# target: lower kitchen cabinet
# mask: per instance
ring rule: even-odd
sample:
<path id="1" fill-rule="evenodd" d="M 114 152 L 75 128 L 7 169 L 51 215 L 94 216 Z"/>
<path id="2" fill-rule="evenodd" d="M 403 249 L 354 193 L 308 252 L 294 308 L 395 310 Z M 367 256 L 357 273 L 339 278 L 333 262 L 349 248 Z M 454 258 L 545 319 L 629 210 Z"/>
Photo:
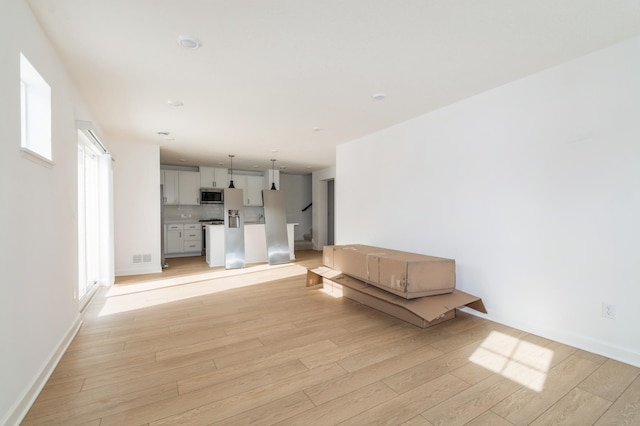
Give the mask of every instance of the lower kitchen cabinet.
<path id="1" fill-rule="evenodd" d="M 183 229 L 167 229 L 165 232 L 165 245 L 164 250 L 166 254 L 183 253 Z"/>
<path id="2" fill-rule="evenodd" d="M 200 256 L 202 249 L 202 227 L 198 222 L 191 224 L 169 224 L 165 225 L 165 257 L 177 257 Z"/>
<path id="3" fill-rule="evenodd" d="M 188 224 L 184 226 L 183 249 L 183 253 L 196 253 L 201 254 L 202 248 L 202 226 L 199 224 Z"/>

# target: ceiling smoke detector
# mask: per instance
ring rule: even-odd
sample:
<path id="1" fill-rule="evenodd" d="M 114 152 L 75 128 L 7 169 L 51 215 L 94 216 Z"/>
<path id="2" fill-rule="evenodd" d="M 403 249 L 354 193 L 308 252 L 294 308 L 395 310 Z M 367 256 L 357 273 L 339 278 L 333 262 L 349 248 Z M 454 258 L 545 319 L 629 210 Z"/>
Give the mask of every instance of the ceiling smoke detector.
<path id="1" fill-rule="evenodd" d="M 191 36 L 185 35 L 182 35 L 178 36 L 177 41 L 181 46 L 187 49 L 196 49 L 200 47 L 201 46 L 201 42 L 196 38 Z"/>

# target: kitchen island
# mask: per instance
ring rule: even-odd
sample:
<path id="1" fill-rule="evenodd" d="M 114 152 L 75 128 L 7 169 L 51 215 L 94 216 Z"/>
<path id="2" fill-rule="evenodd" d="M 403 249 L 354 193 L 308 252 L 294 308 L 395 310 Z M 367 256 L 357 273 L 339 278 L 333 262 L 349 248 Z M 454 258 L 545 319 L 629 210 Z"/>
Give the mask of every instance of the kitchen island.
<path id="1" fill-rule="evenodd" d="M 245 264 L 260 263 L 268 263 L 265 224 L 244 224 Z M 225 238 L 224 225 L 213 225 L 206 225 L 206 230 L 205 234 L 206 242 L 206 258 L 207 264 L 211 267 L 225 266 Z M 287 233 L 290 256 L 290 260 L 295 260 L 294 247 L 294 227 L 299 223 L 287 223 Z"/>

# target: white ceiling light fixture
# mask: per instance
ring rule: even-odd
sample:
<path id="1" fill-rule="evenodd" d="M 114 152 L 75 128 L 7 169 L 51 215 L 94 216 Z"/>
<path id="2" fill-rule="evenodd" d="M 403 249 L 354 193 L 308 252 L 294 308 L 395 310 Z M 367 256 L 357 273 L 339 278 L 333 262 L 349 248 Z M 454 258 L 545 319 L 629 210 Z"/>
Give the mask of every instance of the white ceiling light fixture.
<path id="1" fill-rule="evenodd" d="M 181 107 L 185 104 L 181 101 L 179 100 L 175 100 L 171 99 L 166 102 L 171 106 L 176 107 Z"/>
<path id="2" fill-rule="evenodd" d="M 166 131 L 158 131 L 157 134 L 167 141 L 171 141 L 175 140 L 175 138 L 170 136 L 171 135 L 170 132 Z"/>
<path id="3" fill-rule="evenodd" d="M 385 100 L 387 95 L 384 93 L 377 93 L 373 95 L 373 100 L 377 101 L 381 101 Z"/>
<path id="4" fill-rule="evenodd" d="M 312 131 L 317 132 L 319 132 L 323 130 L 321 127 L 314 127 L 313 126 Z"/>
<path id="5" fill-rule="evenodd" d="M 201 41 L 196 38 L 191 36 L 185 35 L 182 35 L 178 36 L 177 41 L 181 46 L 187 49 L 196 49 L 200 47 L 201 47 Z"/>

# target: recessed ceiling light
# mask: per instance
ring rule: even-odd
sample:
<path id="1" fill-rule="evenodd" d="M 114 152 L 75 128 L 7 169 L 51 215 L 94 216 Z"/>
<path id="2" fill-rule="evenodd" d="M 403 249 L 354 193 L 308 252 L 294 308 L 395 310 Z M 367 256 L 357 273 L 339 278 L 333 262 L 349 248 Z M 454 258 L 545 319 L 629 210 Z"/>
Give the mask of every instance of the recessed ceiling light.
<path id="1" fill-rule="evenodd" d="M 201 46 L 201 42 L 196 38 L 191 36 L 185 35 L 180 35 L 177 39 L 178 43 L 183 47 L 189 49 L 196 49 L 200 47 Z"/>
<path id="2" fill-rule="evenodd" d="M 386 94 L 384 93 L 377 93 L 373 95 L 373 99 L 377 101 L 381 101 L 385 99 L 386 98 Z"/>
<path id="3" fill-rule="evenodd" d="M 324 130 L 320 127 L 314 127 L 311 129 L 315 132 L 318 132 L 322 130 Z"/>
<path id="4" fill-rule="evenodd" d="M 280 151 L 277 150 L 271 150 L 271 153 L 276 153 Z"/>
<path id="5" fill-rule="evenodd" d="M 258 166 L 257 165 L 253 165 L 252 168 L 258 168 Z"/>
<path id="6" fill-rule="evenodd" d="M 181 162 L 186 162 L 186 160 L 182 158 L 178 160 Z"/>
<path id="7" fill-rule="evenodd" d="M 224 163 L 223 162 L 219 162 L 218 165 L 224 165 Z"/>
<path id="8" fill-rule="evenodd" d="M 170 132 L 166 131 L 158 131 L 157 134 L 161 136 L 166 137 L 170 135 Z"/>
<path id="9" fill-rule="evenodd" d="M 280 171 L 281 170 L 283 170 L 287 169 L 287 166 L 279 166 Z"/>
<path id="10" fill-rule="evenodd" d="M 178 100 L 168 100 L 167 103 L 171 106 L 176 107 L 180 107 L 184 105 L 184 104 L 182 101 Z"/>

